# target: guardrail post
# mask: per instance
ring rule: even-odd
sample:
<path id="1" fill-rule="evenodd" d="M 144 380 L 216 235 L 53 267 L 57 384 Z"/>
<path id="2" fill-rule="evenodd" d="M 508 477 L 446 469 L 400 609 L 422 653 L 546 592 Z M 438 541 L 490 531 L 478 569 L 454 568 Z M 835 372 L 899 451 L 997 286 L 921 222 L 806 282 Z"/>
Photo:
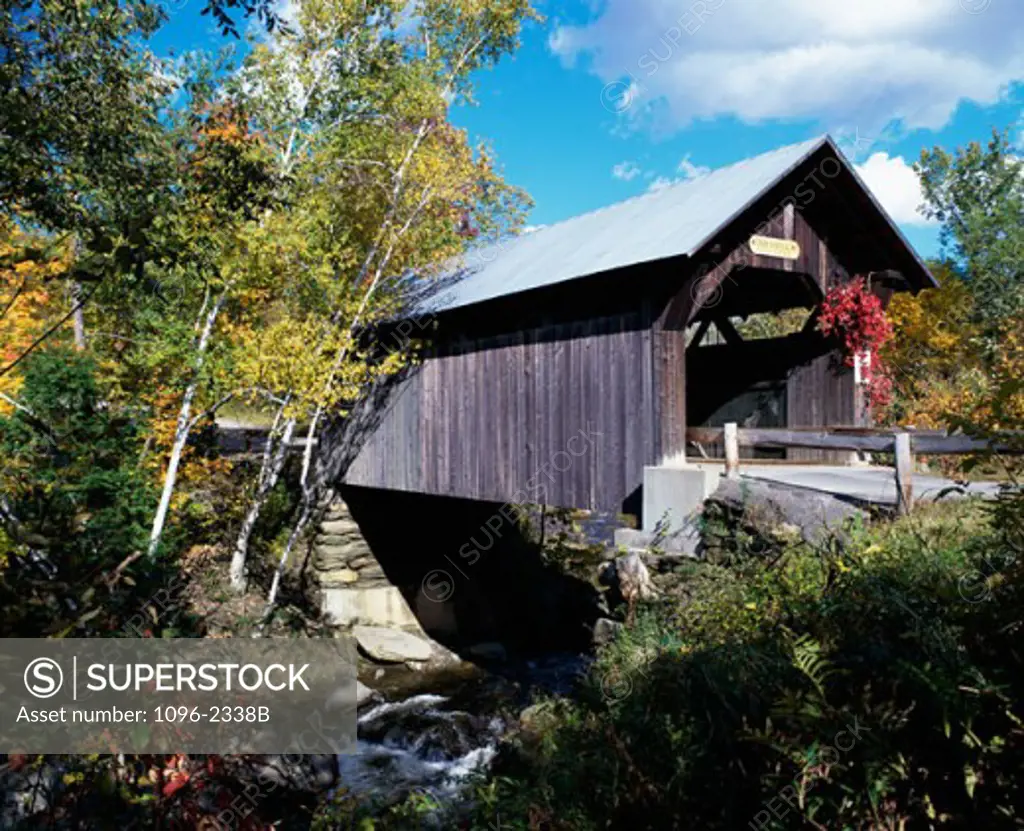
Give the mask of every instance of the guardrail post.
<path id="1" fill-rule="evenodd" d="M 738 426 L 735 422 L 725 423 L 723 433 L 725 456 L 725 473 L 727 478 L 736 479 L 739 475 L 739 457 Z"/>
<path id="2" fill-rule="evenodd" d="M 911 445 L 911 436 L 907 433 L 897 433 L 894 438 L 895 469 L 898 507 L 899 512 L 904 515 L 909 514 L 913 507 L 913 453 Z"/>

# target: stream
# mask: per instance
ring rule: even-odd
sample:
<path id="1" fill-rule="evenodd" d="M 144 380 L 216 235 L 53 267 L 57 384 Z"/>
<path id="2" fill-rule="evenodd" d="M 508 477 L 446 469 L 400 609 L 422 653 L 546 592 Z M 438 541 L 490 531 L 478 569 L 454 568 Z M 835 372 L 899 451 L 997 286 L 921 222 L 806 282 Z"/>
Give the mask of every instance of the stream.
<path id="1" fill-rule="evenodd" d="M 400 801 L 413 792 L 423 793 L 446 810 L 458 805 L 465 797 L 466 786 L 472 775 L 486 772 L 497 753 L 499 742 L 538 693 L 569 693 L 588 665 L 588 657 L 574 654 L 550 654 L 529 660 L 514 661 L 484 669 L 469 665 L 439 672 L 414 672 L 403 670 L 375 682 L 381 696 L 361 708 L 358 717 L 358 744 L 355 753 L 338 756 L 340 781 L 354 797 L 372 796 L 386 804 Z"/>

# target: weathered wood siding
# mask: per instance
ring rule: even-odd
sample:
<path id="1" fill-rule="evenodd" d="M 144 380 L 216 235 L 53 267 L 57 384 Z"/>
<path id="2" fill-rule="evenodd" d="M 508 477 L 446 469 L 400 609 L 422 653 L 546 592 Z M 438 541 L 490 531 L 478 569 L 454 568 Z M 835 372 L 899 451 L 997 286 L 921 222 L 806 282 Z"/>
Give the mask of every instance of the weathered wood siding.
<path id="1" fill-rule="evenodd" d="M 792 203 L 768 217 L 762 225 L 754 229 L 756 233 L 763 236 L 796 241 L 799 245 L 799 256 L 795 259 L 785 259 L 751 253 L 748 240 L 737 247 L 727 261 L 749 268 L 770 269 L 788 272 L 800 272 L 813 276 L 823 289 L 827 286 L 828 276 L 837 263 L 834 255 L 803 214 Z"/>
<path id="2" fill-rule="evenodd" d="M 618 510 L 642 483 L 643 466 L 657 462 L 660 439 L 650 318 L 640 311 L 625 314 L 557 324 L 466 341 L 437 344 L 422 363 L 393 393 L 378 427 L 367 440 L 344 479 L 347 484 L 503 502 L 511 499 L 598 510 Z"/>
<path id="3" fill-rule="evenodd" d="M 656 394 L 654 416 L 658 434 L 656 464 L 664 464 L 682 460 L 685 456 L 687 419 L 686 402 L 686 330 L 665 328 L 657 322 L 652 329 L 652 339 L 654 350 L 655 371 L 654 382 Z"/>
<path id="4" fill-rule="evenodd" d="M 787 384 L 787 427 L 865 426 L 867 422 L 861 391 L 855 387 L 853 370 L 837 365 L 840 356 L 834 354 L 819 357 L 791 372 Z M 841 463 L 849 461 L 852 453 L 789 448 L 787 452 L 787 459 L 797 461 L 823 461 Z"/>

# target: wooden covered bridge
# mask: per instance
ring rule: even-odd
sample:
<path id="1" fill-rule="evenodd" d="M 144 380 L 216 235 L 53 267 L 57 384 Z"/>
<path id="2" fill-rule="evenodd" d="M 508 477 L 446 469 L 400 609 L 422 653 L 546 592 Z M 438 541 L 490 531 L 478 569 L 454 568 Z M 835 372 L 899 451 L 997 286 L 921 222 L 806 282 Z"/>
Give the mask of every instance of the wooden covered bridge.
<path id="1" fill-rule="evenodd" d="M 749 159 L 691 180 L 470 253 L 454 279 L 397 326 L 429 340 L 422 362 L 395 386 L 380 406 L 355 455 L 338 470 L 347 485 L 502 503 L 525 502 L 638 514 L 644 488 L 660 487 L 657 472 L 687 469 L 686 427 L 721 425 L 728 421 L 762 428 L 866 425 L 869 417 L 854 371 L 839 368 L 831 346 L 816 329 L 814 311 L 829 288 L 861 275 L 885 303 L 894 291 L 916 291 L 934 285 L 934 278 L 828 136 Z M 775 313 L 794 307 L 808 310 L 804 328 L 778 337 L 746 339 L 738 323 L 758 313 Z M 824 458 L 816 451 L 788 450 L 789 459 Z"/>

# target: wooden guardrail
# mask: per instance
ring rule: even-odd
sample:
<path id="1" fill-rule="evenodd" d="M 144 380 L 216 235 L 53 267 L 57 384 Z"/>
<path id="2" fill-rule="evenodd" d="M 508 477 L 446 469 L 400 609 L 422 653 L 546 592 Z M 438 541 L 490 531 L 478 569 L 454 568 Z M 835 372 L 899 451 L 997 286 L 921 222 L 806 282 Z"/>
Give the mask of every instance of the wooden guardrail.
<path id="1" fill-rule="evenodd" d="M 269 432 L 269 428 L 255 427 L 240 427 L 218 428 L 217 437 L 218 448 L 221 454 L 240 456 L 262 453 L 266 445 Z M 288 453 L 296 453 L 304 451 L 307 441 L 305 437 L 291 439 L 288 446 Z M 314 447 L 319 440 L 314 438 Z"/>
<path id="2" fill-rule="evenodd" d="M 726 475 L 732 479 L 739 475 L 739 447 L 762 447 L 894 453 L 899 510 L 907 513 L 913 505 L 913 458 L 915 453 L 931 455 L 952 455 L 991 452 L 1021 455 L 1021 449 L 999 445 L 961 435 L 948 435 L 943 431 L 928 430 L 916 431 L 851 427 L 821 428 L 739 428 L 736 423 L 728 423 L 722 428 L 706 427 L 688 428 L 686 441 L 698 444 L 724 444 Z"/>

